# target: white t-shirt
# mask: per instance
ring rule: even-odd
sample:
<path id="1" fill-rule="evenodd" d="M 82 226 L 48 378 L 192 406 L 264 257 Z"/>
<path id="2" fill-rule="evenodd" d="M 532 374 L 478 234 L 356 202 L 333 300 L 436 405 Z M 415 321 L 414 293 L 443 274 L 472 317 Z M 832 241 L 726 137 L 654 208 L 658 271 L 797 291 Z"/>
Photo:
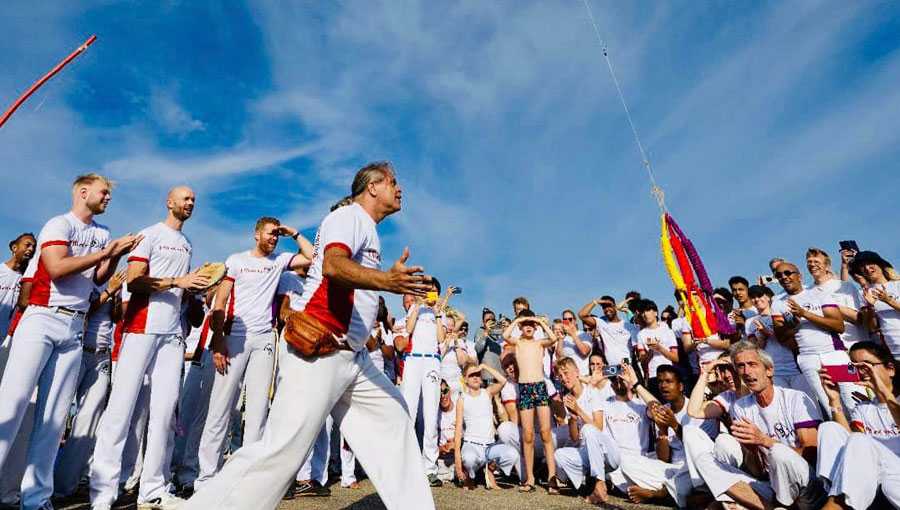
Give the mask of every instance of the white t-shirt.
<path id="1" fill-rule="evenodd" d="M 592 416 L 595 411 L 604 411 L 604 403 L 600 392 L 591 386 L 586 384 L 582 384 L 582 394 L 576 399 L 579 406 L 585 413 Z M 580 416 L 576 416 L 566 408 L 567 418 L 576 418 L 577 422 L 577 426 L 580 430 L 584 426 L 584 422 Z"/>
<path id="2" fill-rule="evenodd" d="M 287 296 L 289 300 L 289 305 L 291 309 L 298 310 L 300 306 L 300 300 L 302 296 L 305 282 L 305 278 L 292 271 L 284 271 L 280 277 L 276 292 L 276 296 Z"/>
<path id="3" fill-rule="evenodd" d="M 425 304 L 418 307 L 418 314 L 410 343 L 410 352 L 424 354 L 438 354 L 438 345 L 437 330 L 438 324 L 433 309 Z M 412 306 L 406 315 L 407 320 L 413 312 Z"/>
<path id="4" fill-rule="evenodd" d="M 368 269 L 381 269 L 381 248 L 375 222 L 358 203 L 332 211 L 323 221 L 316 236 L 314 253 L 300 305 L 308 313 L 319 320 L 337 335 L 342 336 L 355 351 L 363 349 L 374 324 L 378 308 L 378 293 L 372 290 L 352 289 L 333 282 L 323 274 L 324 253 L 330 248 L 337 247 L 345 250 L 353 261 Z"/>
<path id="5" fill-rule="evenodd" d="M 737 395 L 734 391 L 730 390 L 726 390 L 716 395 L 711 401 L 715 403 L 726 413 L 730 415 L 732 407 L 737 399 Z"/>
<path id="6" fill-rule="evenodd" d="M 0 263 L 0 332 L 5 335 L 7 330 L 18 299 L 22 274 L 9 268 L 5 263 Z"/>
<path id="7" fill-rule="evenodd" d="M 762 431 L 777 441 L 793 448 L 798 447 L 796 430 L 804 428 L 816 428 L 823 419 L 817 403 L 812 400 L 805 392 L 776 386 L 774 390 L 774 399 L 767 407 L 763 408 L 757 403 L 756 396 L 752 393 L 737 400 L 732 407 L 731 414 L 733 420 L 744 419 L 755 425 Z"/>
<path id="8" fill-rule="evenodd" d="M 857 404 L 851 413 L 851 424 L 862 430 L 884 444 L 894 453 L 900 455 L 900 429 L 895 422 L 886 404 L 876 401 L 865 401 Z"/>
<path id="9" fill-rule="evenodd" d="M 885 342 L 895 359 L 900 359 L 900 311 L 896 310 L 883 301 L 879 300 L 874 304 L 874 310 L 877 317 L 879 326 Z M 885 292 L 889 295 L 896 301 L 900 301 L 900 281 L 889 281 L 883 285 Z"/>
<path id="10" fill-rule="evenodd" d="M 650 430 L 651 424 L 647 414 L 647 406 L 637 398 L 627 402 L 613 398 L 603 402 L 602 407 L 606 427 L 618 447 L 622 452 L 642 455 L 650 451 Z"/>
<path id="11" fill-rule="evenodd" d="M 582 355 L 578 349 L 574 339 L 568 335 L 566 335 L 563 340 L 562 349 L 563 356 L 572 358 L 578 368 L 581 375 L 588 375 L 590 371 L 589 356 L 590 358 L 590 349 L 587 355 Z M 581 340 L 590 346 L 592 343 L 592 338 L 590 334 L 582 332 L 577 335 Z"/>
<path id="12" fill-rule="evenodd" d="M 147 266 L 147 276 L 155 278 L 178 278 L 190 272 L 192 248 L 191 242 L 180 230 L 176 230 L 161 222 L 140 231 L 144 238 L 128 257 L 128 262 L 144 262 Z M 163 291 L 148 294 L 132 292 L 124 320 L 124 331 L 129 333 L 146 334 L 183 334 L 181 318 L 183 289 L 174 287 Z"/>
<path id="13" fill-rule="evenodd" d="M 647 378 L 651 378 L 656 377 L 656 372 L 659 366 L 666 365 L 672 365 L 672 362 L 655 349 L 651 351 L 647 344 L 648 340 L 652 338 L 658 340 L 661 345 L 670 351 L 677 350 L 677 341 L 674 333 L 665 323 L 659 322 L 655 328 L 644 328 L 639 331 L 637 337 L 637 349 L 651 352 L 651 357 L 649 361 Z"/>
<path id="14" fill-rule="evenodd" d="M 518 384 L 508 379 L 506 383 L 502 388 L 500 393 L 501 403 L 506 404 L 511 403 L 516 404 L 518 399 Z"/>
<path id="15" fill-rule="evenodd" d="M 38 261 L 28 304 L 53 307 L 59 306 L 81 311 L 88 311 L 90 294 L 95 288 L 94 277 L 96 270 L 95 265 L 80 272 L 52 280 L 41 260 L 41 253 L 47 246 L 63 245 L 68 247 L 68 255 L 75 257 L 85 256 L 103 250 L 110 240 L 109 229 L 93 221 L 87 225 L 70 212 L 50 219 L 43 227 L 38 237 L 38 250 L 34 258 Z"/>
<path id="16" fill-rule="evenodd" d="M 805 289 L 796 295 L 788 296 L 781 300 L 774 302 L 771 308 L 773 316 L 783 316 L 786 321 L 793 319 L 799 320 L 799 328 L 795 336 L 799 351 L 798 355 L 815 354 L 822 354 L 834 351 L 838 347 L 843 351 L 843 346 L 838 336 L 824 330 L 807 319 L 793 316 L 790 312 L 787 303 L 788 299 L 792 299 L 799 305 L 813 313 L 822 316 L 824 308 L 836 307 L 834 296 L 812 289 Z"/>
<path id="17" fill-rule="evenodd" d="M 629 364 L 631 361 L 631 352 L 635 344 L 635 339 L 638 329 L 634 324 L 621 320 L 617 322 L 609 322 L 603 319 L 597 319 L 597 328 L 602 338 L 603 342 L 604 351 L 607 361 L 611 365 L 615 365 L 621 363 L 623 359 L 627 359 Z"/>
<path id="18" fill-rule="evenodd" d="M 227 316 L 229 325 L 228 334 L 241 336 L 269 333 L 273 327 L 273 301 L 282 273 L 287 271 L 296 253 L 271 254 L 265 257 L 255 257 L 248 251 L 230 255 L 225 263 L 227 268 L 226 279 L 233 281 Z"/>
<path id="19" fill-rule="evenodd" d="M 859 289 L 856 285 L 851 282 L 834 278 L 820 285 L 816 285 L 815 289 L 830 297 L 836 305 L 859 311 L 862 305 Z M 845 348 L 848 349 L 855 343 L 862 340 L 867 340 L 869 336 L 867 332 L 856 324 L 844 320 L 844 333 L 840 334 L 840 338 L 843 342 Z"/>
<path id="20" fill-rule="evenodd" d="M 769 333 L 766 342 L 765 351 L 772 357 L 774 364 L 774 375 L 778 377 L 792 377 L 800 374 L 793 352 L 778 341 L 774 334 L 773 321 L 771 315 L 758 315 L 750 319 L 745 322 L 745 333 L 748 338 L 753 337 L 760 341 L 760 337 L 761 333 L 758 331 L 757 324 L 761 323 Z"/>

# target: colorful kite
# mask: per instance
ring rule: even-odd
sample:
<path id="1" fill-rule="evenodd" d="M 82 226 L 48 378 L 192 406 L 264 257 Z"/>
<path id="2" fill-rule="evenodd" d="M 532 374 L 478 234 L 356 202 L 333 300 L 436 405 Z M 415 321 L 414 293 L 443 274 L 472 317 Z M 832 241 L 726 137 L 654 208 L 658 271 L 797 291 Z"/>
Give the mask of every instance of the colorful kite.
<path id="1" fill-rule="evenodd" d="M 38 80 L 24 93 L 18 98 L 0 118 L 0 127 L 2 127 L 11 116 L 34 92 L 55 75 L 64 67 L 87 49 L 96 39 L 96 35 L 91 35 L 85 42 L 42 77 Z"/>
<path id="2" fill-rule="evenodd" d="M 717 333 L 726 336 L 733 334 L 735 330 L 713 298 L 713 288 L 700 257 L 689 238 L 686 237 L 676 222 L 668 213 L 664 212 L 661 218 L 661 246 L 664 264 L 676 290 L 684 304 L 685 318 L 690 324 L 693 336 L 697 338 L 707 338 Z"/>

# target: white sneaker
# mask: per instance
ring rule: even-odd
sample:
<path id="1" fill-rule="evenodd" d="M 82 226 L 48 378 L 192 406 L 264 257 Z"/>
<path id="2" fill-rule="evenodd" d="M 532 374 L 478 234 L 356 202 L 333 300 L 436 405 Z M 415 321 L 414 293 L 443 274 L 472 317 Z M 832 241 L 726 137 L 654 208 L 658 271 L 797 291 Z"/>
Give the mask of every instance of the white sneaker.
<path id="1" fill-rule="evenodd" d="M 182 504 L 187 500 L 185 500 L 169 493 L 163 493 L 162 497 L 155 498 L 148 501 L 138 503 L 137 508 L 139 510 L 176 510 Z"/>
<path id="2" fill-rule="evenodd" d="M 91 510 L 112 510 L 112 508 L 111 504 L 103 503 L 99 503 L 91 505 Z"/>

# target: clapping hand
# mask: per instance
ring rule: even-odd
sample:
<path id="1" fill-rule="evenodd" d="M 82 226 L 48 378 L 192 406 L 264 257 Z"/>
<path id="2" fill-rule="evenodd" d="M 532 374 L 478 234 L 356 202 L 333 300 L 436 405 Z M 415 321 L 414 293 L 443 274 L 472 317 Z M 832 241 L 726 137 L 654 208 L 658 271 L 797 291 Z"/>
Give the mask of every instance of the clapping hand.
<path id="1" fill-rule="evenodd" d="M 127 271 L 123 269 L 115 273 L 110 279 L 108 283 L 107 290 L 109 294 L 114 294 L 122 288 L 122 286 L 126 280 L 127 275 Z"/>
<path id="2" fill-rule="evenodd" d="M 383 289 L 396 294 L 410 294 L 419 297 L 425 297 L 428 291 L 432 288 L 431 283 L 431 278 L 423 274 L 424 268 L 420 266 L 407 266 L 406 263 L 410 255 L 409 248 L 404 248 L 402 255 L 387 272 L 388 280 Z"/>
<path id="3" fill-rule="evenodd" d="M 745 419 L 742 418 L 733 422 L 731 428 L 731 433 L 741 444 L 751 446 L 760 446 L 769 448 L 775 444 L 774 440 L 766 434 L 761 431 L 755 424 L 751 423 Z"/>

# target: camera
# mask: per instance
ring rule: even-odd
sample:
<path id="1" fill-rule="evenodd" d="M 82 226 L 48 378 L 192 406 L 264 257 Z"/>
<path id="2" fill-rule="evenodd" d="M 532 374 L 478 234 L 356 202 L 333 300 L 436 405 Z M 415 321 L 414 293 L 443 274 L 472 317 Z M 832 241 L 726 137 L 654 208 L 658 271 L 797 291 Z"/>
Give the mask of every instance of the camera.
<path id="1" fill-rule="evenodd" d="M 606 377 L 613 377 L 618 376 L 622 374 L 623 370 L 621 365 L 613 365 L 609 366 L 605 366 L 602 370 L 602 375 Z"/>

